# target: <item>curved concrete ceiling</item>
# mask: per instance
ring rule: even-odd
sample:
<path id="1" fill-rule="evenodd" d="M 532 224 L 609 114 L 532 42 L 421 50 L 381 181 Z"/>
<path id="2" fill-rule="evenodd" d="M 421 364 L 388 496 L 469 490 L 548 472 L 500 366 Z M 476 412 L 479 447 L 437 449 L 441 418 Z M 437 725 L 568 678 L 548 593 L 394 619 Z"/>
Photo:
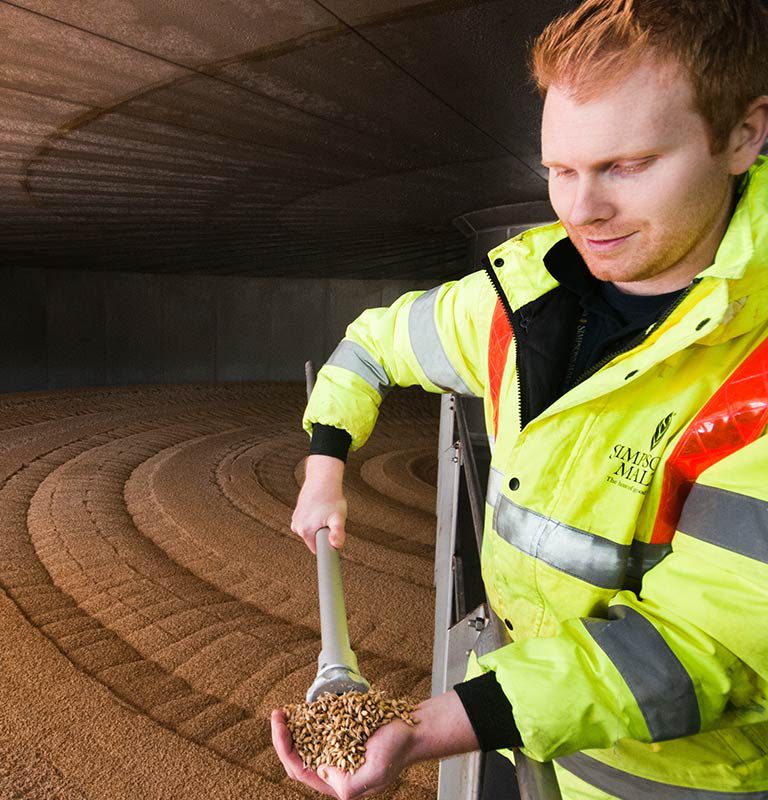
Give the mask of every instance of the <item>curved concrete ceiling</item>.
<path id="1" fill-rule="evenodd" d="M 569 3 L 564 0 L 543 0 L 535 4 L 497 0 L 161 0 L 0 0 L 3 73 L 1 79 L 0 255 L 6 265 L 223 274 L 443 278 L 465 271 L 465 241 L 450 221 L 475 209 L 546 199 L 544 174 L 538 163 L 539 103 L 525 76 L 526 42 Z"/>

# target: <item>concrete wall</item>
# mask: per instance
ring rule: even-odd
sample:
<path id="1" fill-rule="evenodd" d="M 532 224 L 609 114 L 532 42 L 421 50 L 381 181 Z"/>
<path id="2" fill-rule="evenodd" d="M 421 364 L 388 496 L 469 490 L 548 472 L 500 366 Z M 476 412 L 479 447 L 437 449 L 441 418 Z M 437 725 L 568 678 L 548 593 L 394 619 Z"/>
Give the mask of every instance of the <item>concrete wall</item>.
<path id="1" fill-rule="evenodd" d="M 399 280 L 282 279 L 5 268 L 0 275 L 0 392 L 39 390 L 86 386 L 264 380 L 303 380 L 303 364 L 308 358 L 321 365 L 342 337 L 347 324 L 365 308 L 388 304 L 405 291 L 429 288 L 434 282 Z"/>

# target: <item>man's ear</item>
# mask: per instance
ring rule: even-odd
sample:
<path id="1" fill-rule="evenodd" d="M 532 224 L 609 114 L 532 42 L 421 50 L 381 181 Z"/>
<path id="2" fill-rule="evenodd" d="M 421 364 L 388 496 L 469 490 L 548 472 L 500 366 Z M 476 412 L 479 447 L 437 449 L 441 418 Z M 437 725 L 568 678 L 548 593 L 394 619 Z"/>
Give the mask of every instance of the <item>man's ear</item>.
<path id="1" fill-rule="evenodd" d="M 768 95 L 762 95 L 754 100 L 749 106 L 744 116 L 732 132 L 729 143 L 730 159 L 730 174 L 737 175 L 746 172 L 758 158 L 768 136 Z"/>

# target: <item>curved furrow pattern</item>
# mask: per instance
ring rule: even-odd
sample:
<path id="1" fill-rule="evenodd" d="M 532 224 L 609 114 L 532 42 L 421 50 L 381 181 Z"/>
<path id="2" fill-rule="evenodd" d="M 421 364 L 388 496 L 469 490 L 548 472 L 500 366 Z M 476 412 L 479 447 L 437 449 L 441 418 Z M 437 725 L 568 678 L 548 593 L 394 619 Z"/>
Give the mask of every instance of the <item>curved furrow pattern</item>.
<path id="1" fill-rule="evenodd" d="M 212 453 L 213 441 L 189 441 L 140 465 L 125 490 L 130 510 L 141 517 L 140 528 L 166 548 L 174 546 L 175 557 L 196 574 L 238 596 L 248 599 L 264 598 L 261 604 L 286 617 L 317 624 L 313 557 L 289 530 L 290 513 L 298 487 L 290 482 L 306 442 L 277 436 L 249 447 L 242 444 L 243 435 L 224 433 L 215 438 L 221 445 Z M 393 560 L 392 549 L 371 542 L 365 535 L 373 526 L 357 521 L 366 513 L 365 496 L 351 488 L 347 491 L 350 502 L 350 540 L 344 552 L 344 573 L 352 634 L 365 638 L 366 645 L 380 654 L 388 653 L 397 658 L 414 659 L 428 672 L 431 668 L 432 623 L 431 618 L 406 638 L 402 634 L 403 620 L 412 620 L 413 610 L 431 602 L 433 561 L 401 553 Z M 208 483 L 191 497 L 179 490 L 179 482 L 197 465 L 201 470 L 208 457 L 220 465 L 217 482 L 233 507 L 221 505 L 222 499 L 208 493 Z M 236 566 L 241 558 L 260 565 L 260 579 L 243 575 Z M 215 536 L 206 535 L 205 543 L 217 553 L 206 555 L 189 531 L 217 531 Z M 239 508 L 262 524 L 261 528 L 250 526 L 234 511 Z M 391 597 L 388 607 L 370 603 L 375 596 Z M 428 526 L 416 516 L 410 529 Z M 391 525 L 386 512 L 378 509 L 378 518 Z M 380 539 L 386 544 L 393 536 L 378 530 Z M 414 636 L 418 638 L 417 656 L 412 648 Z M 429 533 L 433 538 L 434 519 Z M 279 492 L 273 485 L 280 481 Z M 355 464 L 349 466 L 354 476 Z"/>
<path id="2" fill-rule="evenodd" d="M 192 775 L 212 758 L 219 764 L 221 798 L 249 793 L 264 799 L 313 796 L 311 792 L 286 781 L 270 745 L 267 718 L 270 709 L 303 696 L 316 671 L 319 637 L 314 558 L 288 527 L 307 439 L 297 428 L 303 400 L 298 385 L 238 385 L 147 387 L 107 390 L 6 396 L 0 404 L 0 625 L 29 630 L 45 671 L 71 664 L 83 698 L 114 722 L 107 733 L 116 736 L 123 770 L 112 768 L 110 798 L 140 795 L 125 765 L 135 763 L 131 774 L 157 773 L 157 797 L 178 797 L 178 776 L 137 755 L 147 738 L 178 755 Z M 374 685 L 396 694 L 429 695 L 432 622 L 431 552 L 433 445 L 437 417 L 435 400 L 406 393 L 387 407 L 368 449 L 350 457 L 350 538 L 342 556 L 351 637 L 364 673 Z M 49 760 L 45 746 L 58 732 L 41 731 L 41 751 L 23 770 L 21 757 L 23 726 L 32 724 L 32 707 L 8 689 L 8 713 L 20 721 L 6 745 L 11 774 L 0 773 L 0 787 L 9 781 L 27 796 L 107 797 L 85 770 L 87 754 L 62 771 Z M 412 769 L 389 797 L 418 800 L 435 797 L 436 771 L 431 764 Z M 79 723 L 74 751 L 107 734 L 95 715 Z M 20 677 L 33 666 L 13 656 L 9 669 Z M 128 730 L 136 724 L 145 726 L 141 747 Z"/>
<path id="3" fill-rule="evenodd" d="M 407 508 L 421 512 L 427 523 L 419 528 L 427 529 L 434 520 L 436 498 L 435 481 L 430 482 L 424 474 L 428 468 L 425 464 L 425 450 L 430 443 L 426 441 L 417 446 L 412 446 L 407 449 L 389 452 L 368 459 L 361 465 L 360 476 L 366 484 L 376 491 L 392 500 L 396 500 Z M 427 542 L 432 543 L 431 537 Z"/>

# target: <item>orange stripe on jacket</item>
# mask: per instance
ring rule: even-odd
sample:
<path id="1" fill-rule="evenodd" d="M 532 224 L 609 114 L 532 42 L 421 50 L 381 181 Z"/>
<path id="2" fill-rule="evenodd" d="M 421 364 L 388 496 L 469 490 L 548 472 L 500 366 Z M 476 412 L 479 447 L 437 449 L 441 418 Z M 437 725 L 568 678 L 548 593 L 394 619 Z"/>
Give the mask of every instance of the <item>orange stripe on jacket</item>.
<path id="1" fill-rule="evenodd" d="M 650 543 L 669 543 L 674 535 L 683 505 L 695 481 L 703 471 L 744 446 L 756 440 L 768 424 L 768 338 L 746 358 L 712 396 L 688 426 L 665 465 L 660 503 Z"/>
<path id="2" fill-rule="evenodd" d="M 503 307 L 501 300 L 497 300 L 493 315 L 490 332 L 488 352 L 488 382 L 493 412 L 493 425 L 494 437 L 498 434 L 499 400 L 501 384 L 511 342 L 513 338 L 513 333 Z"/>

